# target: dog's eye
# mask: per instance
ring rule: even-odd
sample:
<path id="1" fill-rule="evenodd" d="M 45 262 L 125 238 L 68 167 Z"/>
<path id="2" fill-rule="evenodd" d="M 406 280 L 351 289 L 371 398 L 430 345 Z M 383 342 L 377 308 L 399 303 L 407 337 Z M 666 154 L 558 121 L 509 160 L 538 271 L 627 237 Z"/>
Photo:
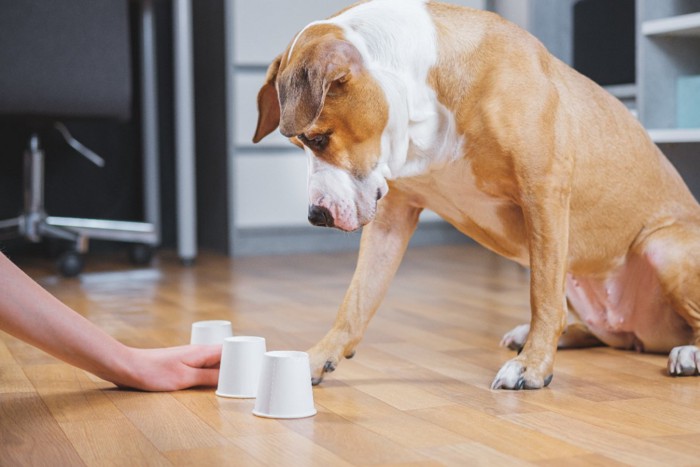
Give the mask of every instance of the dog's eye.
<path id="1" fill-rule="evenodd" d="M 309 136 L 301 134 L 297 136 L 299 140 L 310 148 L 318 150 L 324 149 L 328 142 L 329 136 L 328 134 L 320 134 Z"/>

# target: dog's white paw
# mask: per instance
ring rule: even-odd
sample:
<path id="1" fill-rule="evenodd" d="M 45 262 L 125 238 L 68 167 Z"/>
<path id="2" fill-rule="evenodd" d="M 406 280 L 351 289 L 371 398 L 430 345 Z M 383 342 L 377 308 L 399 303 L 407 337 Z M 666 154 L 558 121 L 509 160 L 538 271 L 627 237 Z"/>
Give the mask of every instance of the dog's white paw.
<path id="1" fill-rule="evenodd" d="M 491 385 L 491 389 L 522 389 L 524 385 L 524 380 L 522 376 L 524 369 L 523 365 L 519 362 L 512 360 L 506 363 L 499 371 L 496 376 Z"/>
<path id="2" fill-rule="evenodd" d="M 491 389 L 510 389 L 514 390 L 529 389 L 539 389 L 548 386 L 552 379 L 552 373 L 545 377 L 538 376 L 535 371 L 528 371 L 526 367 L 518 357 L 505 363 L 499 371 L 491 384 Z"/>
<path id="3" fill-rule="evenodd" d="M 512 350 L 520 351 L 524 345 L 526 341 L 529 334 L 530 328 L 530 324 L 524 324 L 516 327 L 511 330 L 504 335 L 500 342 L 500 346 L 505 347 Z"/>
<path id="4" fill-rule="evenodd" d="M 691 345 L 674 347 L 669 355 L 668 366 L 668 373 L 673 376 L 690 376 L 699 374 L 700 370 L 700 350 L 697 346 Z"/>

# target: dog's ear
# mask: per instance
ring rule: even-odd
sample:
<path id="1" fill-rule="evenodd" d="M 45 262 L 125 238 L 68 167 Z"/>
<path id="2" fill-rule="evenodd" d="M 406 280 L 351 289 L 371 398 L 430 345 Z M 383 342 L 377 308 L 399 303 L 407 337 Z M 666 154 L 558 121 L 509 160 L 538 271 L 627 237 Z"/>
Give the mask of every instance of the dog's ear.
<path id="1" fill-rule="evenodd" d="M 351 44 L 345 41 L 337 39 L 324 39 L 308 47 L 293 64 L 289 65 L 279 77 L 278 81 L 281 105 L 280 130 L 283 135 L 290 137 L 300 134 L 314 122 L 321 113 L 328 91 L 334 83 L 346 83 L 359 71 L 362 64 L 362 59 L 358 50 Z"/>
<path id="2" fill-rule="evenodd" d="M 257 97 L 258 113 L 258 119 L 256 131 L 252 141 L 257 143 L 277 128 L 280 120 L 280 105 L 276 88 L 276 81 L 282 55 L 280 55 L 270 65 L 267 72 L 265 83 L 260 90 Z"/>

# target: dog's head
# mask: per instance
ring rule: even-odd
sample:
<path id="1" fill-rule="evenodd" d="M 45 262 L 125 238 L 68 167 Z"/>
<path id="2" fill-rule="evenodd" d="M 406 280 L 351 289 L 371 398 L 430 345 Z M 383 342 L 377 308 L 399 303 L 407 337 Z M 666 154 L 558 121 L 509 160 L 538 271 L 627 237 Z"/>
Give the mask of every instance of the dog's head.
<path id="1" fill-rule="evenodd" d="M 313 224 L 334 227 L 347 231 L 355 230 L 374 219 L 377 203 L 388 191 L 380 158 L 382 151 L 382 135 L 388 119 L 388 106 L 382 89 L 367 69 L 357 48 L 344 38 L 340 27 L 321 23 L 309 26 L 297 35 L 286 51 L 269 66 L 265 82 L 258 95 L 259 118 L 253 142 L 258 142 L 277 128 L 296 145 L 304 148 L 308 156 L 309 221 Z"/>

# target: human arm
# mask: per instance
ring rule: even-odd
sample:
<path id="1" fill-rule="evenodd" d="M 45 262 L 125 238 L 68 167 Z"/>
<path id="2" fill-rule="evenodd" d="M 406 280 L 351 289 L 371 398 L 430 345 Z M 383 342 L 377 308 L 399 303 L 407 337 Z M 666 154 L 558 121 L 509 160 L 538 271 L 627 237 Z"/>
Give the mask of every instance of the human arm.
<path id="1" fill-rule="evenodd" d="M 53 296 L 18 268 L 4 255 L 0 253 L 0 329 L 70 364 L 90 372 L 121 387 L 128 387 L 151 391 L 165 391 L 182 389 L 194 386 L 216 386 L 218 378 L 218 364 L 220 360 L 221 346 L 184 346 L 156 349 L 140 349 L 127 346 L 119 342 Z"/>

